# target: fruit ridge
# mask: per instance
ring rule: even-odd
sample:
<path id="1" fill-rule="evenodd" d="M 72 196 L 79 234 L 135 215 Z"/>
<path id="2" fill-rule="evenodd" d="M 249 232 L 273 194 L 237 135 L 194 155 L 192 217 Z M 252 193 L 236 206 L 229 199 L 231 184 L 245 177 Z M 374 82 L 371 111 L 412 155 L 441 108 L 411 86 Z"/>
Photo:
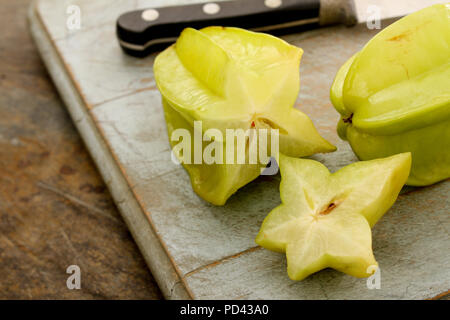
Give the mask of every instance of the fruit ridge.
<path id="1" fill-rule="evenodd" d="M 328 267 L 338 270 L 356 277 L 368 277 L 373 270 L 371 266 L 378 266 L 372 251 L 371 229 L 394 203 L 409 174 L 411 163 L 411 153 L 403 153 L 397 155 L 381 159 L 353 163 L 331 174 L 326 167 L 317 161 L 306 159 L 298 159 L 280 155 L 281 184 L 280 193 L 282 204 L 271 211 L 264 221 L 256 238 L 256 243 L 270 250 L 286 253 L 289 277 L 294 280 L 302 280 L 311 274 Z"/>
<path id="2" fill-rule="evenodd" d="M 364 48 L 349 59 L 338 71 L 330 91 L 330 99 L 341 117 L 337 127 L 337 132 L 341 138 L 348 141 L 360 160 L 368 160 L 404 152 L 411 152 L 413 158 L 411 174 L 406 184 L 417 186 L 429 185 L 450 177 L 450 4 L 442 4 L 426 8 L 401 19 L 381 31 L 366 44 Z"/>
<path id="3" fill-rule="evenodd" d="M 310 119 L 303 113 L 293 107 L 297 98 L 300 84 L 299 66 L 302 50 L 278 38 L 265 34 L 252 32 L 236 28 L 209 27 L 199 30 L 188 28 L 183 31 L 175 44 L 158 55 L 154 64 L 155 79 L 162 96 L 169 136 L 177 129 L 184 128 L 193 134 L 193 121 L 202 121 L 202 135 L 208 135 L 209 129 L 219 130 L 225 138 L 227 129 L 279 129 L 279 150 L 291 156 L 300 157 L 322 152 L 330 152 L 337 149 L 320 136 Z M 221 205 L 239 188 L 256 178 L 267 163 L 261 163 L 257 165 L 245 164 L 183 164 L 190 176 L 194 190 L 204 199 L 214 204 Z M 177 143 L 171 141 L 172 148 Z M 183 160 L 181 156 L 177 154 L 178 159 Z M 221 137 L 214 140 L 221 141 Z"/>

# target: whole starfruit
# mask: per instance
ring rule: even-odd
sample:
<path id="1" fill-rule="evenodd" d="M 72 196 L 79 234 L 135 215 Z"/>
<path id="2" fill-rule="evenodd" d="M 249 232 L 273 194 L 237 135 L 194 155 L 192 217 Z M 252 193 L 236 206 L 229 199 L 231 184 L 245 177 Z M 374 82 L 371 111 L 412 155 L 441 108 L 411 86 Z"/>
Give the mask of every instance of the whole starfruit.
<path id="1" fill-rule="evenodd" d="M 442 4 L 426 8 L 403 18 L 384 29 L 368 42 L 363 49 L 348 60 L 337 73 L 330 94 L 331 100 L 336 109 L 341 115 L 337 130 L 340 137 L 349 141 L 353 150 L 362 161 L 382 157 L 404 152 L 412 152 L 412 169 L 406 184 L 417 186 L 428 185 L 450 177 L 450 4 Z"/>
<path id="2" fill-rule="evenodd" d="M 175 43 L 157 56 L 154 65 L 154 73 L 158 88 L 161 93 L 170 142 L 175 155 L 189 173 L 194 191 L 205 200 L 217 205 L 223 205 L 229 197 L 241 187 L 258 177 L 268 161 L 258 156 L 257 164 L 249 161 L 251 146 L 254 140 L 247 138 L 244 157 L 246 161 L 226 161 L 229 154 L 228 145 L 235 149 L 238 141 L 227 137 L 227 130 L 274 129 L 278 130 L 279 151 L 294 157 L 308 156 L 315 153 L 335 151 L 335 147 L 321 137 L 308 117 L 293 107 L 299 91 L 299 66 L 302 50 L 278 38 L 265 34 L 252 32 L 237 28 L 209 27 L 198 31 L 191 28 L 185 29 Z M 192 137 L 200 137 L 203 141 L 199 143 L 192 139 L 187 148 L 178 148 L 180 131 L 176 129 L 183 129 Z M 191 153 L 195 150 L 204 153 L 213 154 L 215 161 L 203 161 Z M 270 146 L 266 145 L 261 148 L 269 152 Z M 218 143 L 215 148 L 211 147 L 211 143 Z M 274 134 L 266 138 L 271 141 Z"/>

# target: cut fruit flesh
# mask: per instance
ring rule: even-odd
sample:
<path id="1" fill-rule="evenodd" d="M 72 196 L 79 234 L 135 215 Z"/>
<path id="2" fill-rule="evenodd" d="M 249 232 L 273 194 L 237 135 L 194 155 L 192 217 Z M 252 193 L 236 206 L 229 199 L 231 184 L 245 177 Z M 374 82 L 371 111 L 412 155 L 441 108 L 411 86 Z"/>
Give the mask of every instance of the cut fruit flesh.
<path id="1" fill-rule="evenodd" d="M 292 280 L 301 280 L 311 274 L 327 267 L 333 268 L 357 277 L 365 277 L 370 275 L 368 268 L 377 264 L 373 256 L 371 244 L 371 228 L 393 204 L 408 176 L 411 164 L 411 153 L 404 153 L 382 159 L 354 163 L 332 174 L 320 162 L 303 159 L 295 159 L 280 154 L 280 168 L 282 178 L 280 188 L 281 205 L 273 210 L 266 218 L 256 239 L 256 243 L 272 251 L 286 252 L 288 263 L 288 274 Z"/>
<path id="2" fill-rule="evenodd" d="M 184 30 L 176 44 L 163 52 L 156 59 L 154 68 L 157 84 L 164 98 L 188 121 L 202 120 L 204 129 L 217 128 L 225 133 L 226 128 L 240 129 L 249 129 L 253 121 L 258 118 L 267 119 L 283 118 L 284 121 L 291 119 L 290 114 L 299 111 L 292 108 L 297 98 L 299 87 L 299 76 L 298 71 L 302 50 L 274 37 L 234 28 L 209 27 L 199 31 L 189 28 Z M 294 136 L 310 137 L 317 145 L 315 152 L 333 152 L 335 148 L 322 138 L 307 117 L 295 116 L 297 121 L 290 130 L 283 130 Z M 285 123 L 274 123 L 277 128 L 283 129 Z M 303 148 L 300 141 L 298 149 Z"/>
<path id="3" fill-rule="evenodd" d="M 166 119 L 169 128 L 169 138 L 173 129 L 182 128 L 192 131 L 194 120 L 202 121 L 203 134 L 210 129 L 218 129 L 223 136 L 215 139 L 225 141 L 227 129 L 279 129 L 279 150 L 291 156 L 307 156 L 315 153 L 335 151 L 335 147 L 320 136 L 310 119 L 293 106 L 297 98 L 299 87 L 299 66 L 302 50 L 272 36 L 234 28 L 209 27 L 199 31 L 189 28 L 184 30 L 175 44 L 159 54 L 155 61 L 154 68 L 156 82 L 163 97 Z M 239 188 L 257 177 L 259 169 L 267 163 L 256 165 L 185 165 L 196 192 L 205 199 L 215 204 L 223 204 L 229 196 Z"/>

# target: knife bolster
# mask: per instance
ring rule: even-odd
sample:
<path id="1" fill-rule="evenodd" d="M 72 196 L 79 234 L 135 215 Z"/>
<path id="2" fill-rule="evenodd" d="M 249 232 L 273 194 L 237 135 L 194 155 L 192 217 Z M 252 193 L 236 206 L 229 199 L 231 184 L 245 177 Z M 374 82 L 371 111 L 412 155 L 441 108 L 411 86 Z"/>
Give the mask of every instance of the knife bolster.
<path id="1" fill-rule="evenodd" d="M 354 0 L 320 0 L 319 23 L 321 25 L 328 25 L 341 23 L 346 25 L 351 26 L 357 23 L 357 19 L 355 5 Z"/>

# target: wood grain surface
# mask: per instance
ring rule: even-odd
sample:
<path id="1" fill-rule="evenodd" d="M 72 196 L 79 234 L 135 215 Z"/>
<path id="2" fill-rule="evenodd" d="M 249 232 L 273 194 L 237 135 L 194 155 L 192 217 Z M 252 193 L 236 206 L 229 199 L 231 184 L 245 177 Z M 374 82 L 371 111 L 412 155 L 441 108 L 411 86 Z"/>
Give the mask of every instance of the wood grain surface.
<path id="1" fill-rule="evenodd" d="M 129 299 L 161 299 L 162 295 L 114 204 L 109 193 L 57 93 L 39 57 L 28 31 L 26 17 L 30 0 L 0 0 L 0 104 L 0 299 Z M 68 290 L 66 286 L 66 268 L 74 263 L 81 267 L 82 290 Z"/>

